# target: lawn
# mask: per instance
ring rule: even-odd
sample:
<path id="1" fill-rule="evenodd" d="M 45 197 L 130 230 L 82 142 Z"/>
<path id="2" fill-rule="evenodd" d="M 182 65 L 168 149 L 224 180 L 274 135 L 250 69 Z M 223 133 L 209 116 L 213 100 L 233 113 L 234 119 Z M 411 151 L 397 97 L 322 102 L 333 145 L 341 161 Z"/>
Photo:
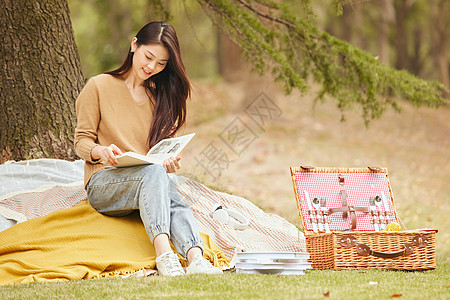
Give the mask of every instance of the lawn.
<path id="1" fill-rule="evenodd" d="M 436 270 L 424 271 L 411 271 L 363 270 L 343 271 L 321 270 L 309 270 L 306 275 L 293 276 L 238 274 L 229 272 L 222 275 L 209 276 L 205 275 L 195 275 L 172 278 L 153 276 L 145 278 L 111 279 L 96 279 L 67 282 L 47 283 L 35 283 L 20 285 L 12 285 L 0 287 L 0 299 L 154 299 L 168 298 L 173 299 L 325 299 L 387 299 L 393 297 L 398 297 L 404 299 L 450 299 L 450 263 L 440 260 Z"/>

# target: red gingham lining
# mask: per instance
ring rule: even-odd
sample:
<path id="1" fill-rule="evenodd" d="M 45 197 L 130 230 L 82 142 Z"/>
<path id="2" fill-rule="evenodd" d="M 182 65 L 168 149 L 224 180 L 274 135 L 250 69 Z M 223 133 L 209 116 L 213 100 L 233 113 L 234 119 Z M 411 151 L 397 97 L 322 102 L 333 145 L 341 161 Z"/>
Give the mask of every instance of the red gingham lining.
<path id="1" fill-rule="evenodd" d="M 304 172 L 295 172 L 295 179 L 300 200 L 302 213 L 307 231 L 313 231 L 313 226 L 309 219 L 313 216 L 308 215 L 308 207 L 304 195 L 304 191 L 307 191 L 311 200 L 315 198 L 321 199 L 322 198 L 326 199 L 328 209 L 342 206 L 340 191 L 345 189 L 347 196 L 347 204 L 355 206 L 369 207 L 369 199 L 381 194 L 383 192 L 389 205 L 389 209 L 392 214 L 389 221 L 391 222 L 396 221 L 386 175 L 385 173 L 326 173 Z M 327 217 L 330 222 L 329 225 L 331 231 L 339 231 L 349 229 L 351 223 L 350 214 L 345 222 L 341 212 L 336 212 Z M 374 231 L 374 226 L 371 222 L 374 218 L 369 214 L 360 212 L 356 212 L 357 222 L 356 231 Z M 339 183 L 339 175 L 343 176 L 345 180 L 343 187 Z"/>

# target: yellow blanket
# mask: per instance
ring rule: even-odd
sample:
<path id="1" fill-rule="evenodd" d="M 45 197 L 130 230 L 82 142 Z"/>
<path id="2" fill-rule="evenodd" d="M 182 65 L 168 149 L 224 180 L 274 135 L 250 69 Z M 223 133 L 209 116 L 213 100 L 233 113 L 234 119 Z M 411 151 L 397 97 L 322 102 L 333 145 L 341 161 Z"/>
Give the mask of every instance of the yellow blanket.
<path id="1" fill-rule="evenodd" d="M 19 283 L 82 279 L 119 276 L 133 273 L 144 268 L 155 268 L 155 251 L 147 236 L 144 228 L 137 213 L 133 213 L 125 217 L 115 218 L 102 215 L 93 209 L 86 200 L 73 207 L 56 211 L 44 217 L 33 219 L 16 225 L 0 233 L 0 285 Z M 208 235 L 201 233 L 202 238 L 205 244 L 205 257 L 215 265 L 221 267 L 229 263 L 222 251 L 214 245 Z"/>

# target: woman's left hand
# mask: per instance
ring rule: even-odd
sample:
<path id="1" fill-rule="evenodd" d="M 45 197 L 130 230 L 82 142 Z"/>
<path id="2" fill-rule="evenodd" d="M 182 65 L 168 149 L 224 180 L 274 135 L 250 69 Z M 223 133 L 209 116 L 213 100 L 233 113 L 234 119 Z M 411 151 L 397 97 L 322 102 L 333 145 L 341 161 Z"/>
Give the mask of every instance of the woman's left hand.
<path id="1" fill-rule="evenodd" d="M 172 157 L 168 159 L 166 159 L 163 163 L 164 168 L 165 168 L 167 173 L 173 173 L 177 171 L 177 170 L 181 168 L 181 162 L 180 164 L 181 157 L 179 156 L 175 157 Z"/>

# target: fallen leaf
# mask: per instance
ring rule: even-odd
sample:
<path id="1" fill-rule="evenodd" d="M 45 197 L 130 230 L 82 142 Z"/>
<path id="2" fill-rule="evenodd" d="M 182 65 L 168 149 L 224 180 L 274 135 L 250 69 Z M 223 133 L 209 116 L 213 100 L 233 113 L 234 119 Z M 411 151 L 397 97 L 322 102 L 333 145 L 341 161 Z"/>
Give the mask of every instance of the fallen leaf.
<path id="1" fill-rule="evenodd" d="M 393 298 L 399 298 L 403 296 L 402 294 L 394 294 L 390 297 Z"/>
<path id="2" fill-rule="evenodd" d="M 450 288 L 450 285 L 446 287 L 446 288 Z"/>
<path id="3" fill-rule="evenodd" d="M 329 297 L 330 292 L 328 291 L 323 294 L 325 297 Z"/>

